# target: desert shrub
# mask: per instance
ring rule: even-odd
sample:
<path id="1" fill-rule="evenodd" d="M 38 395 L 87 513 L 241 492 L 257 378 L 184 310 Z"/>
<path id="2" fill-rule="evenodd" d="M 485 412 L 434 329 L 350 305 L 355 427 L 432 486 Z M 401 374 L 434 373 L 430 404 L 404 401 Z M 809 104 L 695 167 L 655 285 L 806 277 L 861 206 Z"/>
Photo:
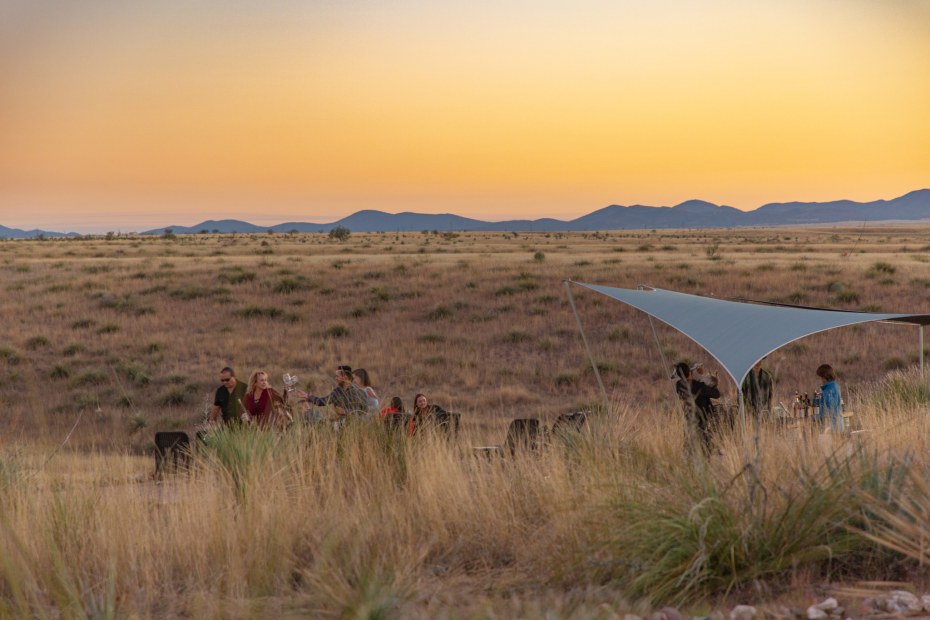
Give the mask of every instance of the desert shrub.
<path id="1" fill-rule="evenodd" d="M 214 290 L 203 286 L 190 284 L 170 291 L 169 294 L 172 298 L 183 300 L 194 300 L 209 297 L 214 294 Z"/>
<path id="2" fill-rule="evenodd" d="M 354 318 L 361 318 L 366 316 L 370 314 L 371 310 L 368 308 L 360 306 L 356 306 L 348 313 Z"/>
<path id="3" fill-rule="evenodd" d="M 121 369 L 122 371 L 128 379 L 137 385 L 148 385 L 151 381 L 151 376 L 144 366 L 135 362 L 122 364 Z"/>
<path id="4" fill-rule="evenodd" d="M 71 323 L 71 329 L 84 329 L 92 327 L 95 323 L 95 321 L 91 319 L 80 319 Z"/>
<path id="5" fill-rule="evenodd" d="M 36 350 L 48 346 L 50 342 L 47 337 L 40 335 L 39 335 L 28 338 L 25 344 L 26 348 L 30 350 Z"/>
<path id="6" fill-rule="evenodd" d="M 276 283 L 273 287 L 273 292 L 281 294 L 289 294 L 301 290 L 304 286 L 304 282 L 297 278 L 283 278 Z"/>
<path id="7" fill-rule="evenodd" d="M 149 306 L 141 305 L 136 298 L 129 294 L 117 295 L 107 292 L 101 292 L 93 296 L 99 297 L 99 302 L 102 307 L 112 309 L 121 312 L 138 316 L 154 313 L 154 309 Z"/>
<path id="8" fill-rule="evenodd" d="M 883 364 L 883 368 L 888 371 L 904 369 L 907 365 L 907 362 L 901 358 L 894 356 L 886 359 Z"/>
<path id="9" fill-rule="evenodd" d="M 531 336 L 524 331 L 520 330 L 510 330 L 505 337 L 505 342 L 512 344 L 516 344 L 524 342 L 531 340 Z"/>
<path id="10" fill-rule="evenodd" d="M 430 311 L 427 315 L 427 319 L 432 320 L 440 320 L 450 318 L 453 316 L 453 310 L 447 306 L 441 305 Z"/>
<path id="11" fill-rule="evenodd" d="M 94 274 L 109 273 L 112 268 L 108 265 L 89 265 L 81 268 L 81 272 L 89 274 Z"/>
<path id="12" fill-rule="evenodd" d="M 533 256 L 533 260 L 536 262 L 543 262 L 546 258 L 545 254 L 541 251 L 536 251 Z"/>
<path id="13" fill-rule="evenodd" d="M 239 267 L 222 270 L 218 273 L 217 278 L 220 282 L 231 284 L 240 284 L 253 281 L 256 277 L 256 272 L 246 271 Z"/>
<path id="14" fill-rule="evenodd" d="M 48 372 L 48 377 L 52 379 L 64 379 L 70 377 L 70 371 L 67 366 L 60 364 L 55 364 Z"/>
<path id="15" fill-rule="evenodd" d="M 8 346 L 0 346 L 0 360 L 2 360 L 9 364 L 13 364 L 14 365 L 20 363 L 21 357 L 18 352 L 14 349 Z"/>
<path id="16" fill-rule="evenodd" d="M 376 301 L 384 302 L 389 301 L 391 297 L 390 291 L 385 288 L 375 288 L 370 291 L 373 297 Z"/>
<path id="17" fill-rule="evenodd" d="M 84 346 L 78 343 L 72 343 L 65 347 L 62 352 L 63 356 L 70 357 L 76 355 L 76 354 L 85 350 Z"/>
<path id="18" fill-rule="evenodd" d="M 860 298 L 859 294 L 853 291 L 847 290 L 842 290 L 834 295 L 835 300 L 840 303 L 857 303 Z"/>
<path id="19" fill-rule="evenodd" d="M 340 324 L 335 325 L 331 326 L 325 330 L 324 335 L 328 337 L 334 338 L 338 338 L 347 337 L 350 333 L 348 328 L 344 325 Z"/>
<path id="20" fill-rule="evenodd" d="M 554 382 L 557 387 L 570 387 L 574 385 L 577 379 L 575 375 L 569 374 L 563 374 L 556 375 Z"/>
<path id="21" fill-rule="evenodd" d="M 127 433 L 131 436 L 138 432 L 148 428 L 149 424 L 147 418 L 140 413 L 134 413 L 129 419 L 127 423 Z"/>
<path id="22" fill-rule="evenodd" d="M 96 333 L 101 335 L 106 334 L 114 333 L 119 331 L 120 329 L 119 325 L 113 324 L 114 323 L 109 323 L 102 326 L 98 329 Z"/>
<path id="23" fill-rule="evenodd" d="M 796 262 L 791 265 L 790 268 L 791 271 L 795 271 L 802 272 L 807 270 L 807 266 L 805 263 L 801 262 Z"/>
<path id="24" fill-rule="evenodd" d="M 189 404 L 191 401 L 191 395 L 186 386 L 174 386 L 165 391 L 159 398 L 159 402 L 165 406 L 175 406 Z"/>
<path id="25" fill-rule="evenodd" d="M 499 288 L 494 292 L 495 296 L 508 296 L 516 294 L 520 290 L 513 286 L 508 285 Z"/>
<path id="26" fill-rule="evenodd" d="M 871 265 L 867 271 L 867 276 L 873 277 L 877 275 L 884 274 L 890 275 L 896 273 L 896 268 L 889 263 L 880 261 Z"/>
<path id="27" fill-rule="evenodd" d="M 71 384 L 72 387 L 79 387 L 91 385 L 101 385 L 105 383 L 107 379 L 107 374 L 101 370 L 92 369 L 84 372 L 72 379 Z"/>
<path id="28" fill-rule="evenodd" d="M 631 333 L 629 329 L 625 327 L 623 328 L 616 328 L 609 333 L 607 337 L 609 342 L 622 342 L 629 341 L 631 337 Z"/>
<path id="29" fill-rule="evenodd" d="M 329 238 L 340 242 L 344 242 L 348 240 L 351 236 L 351 232 L 348 228 L 341 226 L 337 226 L 330 230 L 328 234 Z"/>
<path id="30" fill-rule="evenodd" d="M 291 322 L 296 322 L 300 320 L 299 315 L 288 313 L 276 307 L 271 306 L 267 307 L 252 305 L 235 311 L 236 315 L 241 317 L 250 319 L 259 318 L 279 319 Z"/>

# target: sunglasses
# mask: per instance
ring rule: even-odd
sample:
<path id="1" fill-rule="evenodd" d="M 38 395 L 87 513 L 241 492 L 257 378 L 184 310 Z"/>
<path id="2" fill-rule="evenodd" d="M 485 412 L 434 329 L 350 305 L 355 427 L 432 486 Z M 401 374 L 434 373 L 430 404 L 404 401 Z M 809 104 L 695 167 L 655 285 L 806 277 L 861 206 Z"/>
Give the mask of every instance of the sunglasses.
<path id="1" fill-rule="evenodd" d="M 221 378 L 220 381 L 224 383 L 231 381 L 231 378 Z"/>

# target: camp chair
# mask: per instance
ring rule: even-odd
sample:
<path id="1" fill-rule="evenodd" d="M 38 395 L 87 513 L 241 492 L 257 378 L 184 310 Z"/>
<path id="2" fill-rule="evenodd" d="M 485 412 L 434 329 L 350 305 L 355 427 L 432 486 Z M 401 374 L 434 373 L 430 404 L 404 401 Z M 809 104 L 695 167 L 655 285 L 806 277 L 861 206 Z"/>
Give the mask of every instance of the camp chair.
<path id="1" fill-rule="evenodd" d="M 191 447 L 188 433 L 181 431 L 155 432 L 155 477 L 159 478 L 163 475 L 166 463 L 170 463 L 175 471 L 179 470 L 181 466 L 186 467 L 190 465 L 191 455 Z"/>
<path id="2" fill-rule="evenodd" d="M 525 451 L 535 451 L 538 449 L 542 435 L 540 421 L 536 418 L 528 418 L 524 419 L 514 419 L 509 426 L 506 437 L 505 444 L 511 455 L 516 455 L 518 450 Z"/>

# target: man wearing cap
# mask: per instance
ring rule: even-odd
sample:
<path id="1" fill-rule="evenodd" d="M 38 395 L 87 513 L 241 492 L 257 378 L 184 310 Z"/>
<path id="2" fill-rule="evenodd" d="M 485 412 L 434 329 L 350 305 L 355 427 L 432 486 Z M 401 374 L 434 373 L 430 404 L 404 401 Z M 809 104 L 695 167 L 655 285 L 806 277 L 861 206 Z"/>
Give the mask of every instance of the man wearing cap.
<path id="1" fill-rule="evenodd" d="M 352 367 L 340 364 L 337 368 L 335 375 L 337 386 L 328 396 L 320 398 L 300 390 L 296 391 L 297 395 L 311 404 L 322 407 L 328 405 L 332 405 L 341 417 L 351 414 L 361 417 L 368 415 L 368 404 L 367 395 L 364 390 L 353 383 Z"/>

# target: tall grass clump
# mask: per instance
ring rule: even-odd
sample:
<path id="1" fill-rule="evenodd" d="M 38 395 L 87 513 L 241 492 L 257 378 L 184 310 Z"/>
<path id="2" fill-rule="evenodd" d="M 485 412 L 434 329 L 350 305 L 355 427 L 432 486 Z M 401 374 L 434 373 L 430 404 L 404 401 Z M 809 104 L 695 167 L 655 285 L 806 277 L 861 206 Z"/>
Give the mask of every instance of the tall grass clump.
<path id="1" fill-rule="evenodd" d="M 223 427 L 205 436 L 205 454 L 206 464 L 220 472 L 230 483 L 239 501 L 246 501 L 249 485 L 259 483 L 255 476 L 267 473 L 262 469 L 269 466 L 273 459 L 279 461 L 279 467 L 287 467 L 289 455 L 284 443 L 285 439 L 279 434 L 235 427 Z"/>
<path id="2" fill-rule="evenodd" d="M 860 491 L 872 497 L 888 498 L 901 477 L 901 467 L 863 449 L 846 444 L 825 459 L 812 459 L 808 456 L 779 454 L 777 458 L 799 463 L 787 473 L 775 471 L 774 459 L 757 470 L 748 464 L 732 478 L 710 463 L 657 461 L 654 473 L 645 477 L 641 468 L 628 483 L 619 486 L 604 507 L 602 537 L 591 539 L 592 553 L 582 566 L 598 581 L 620 583 L 629 596 L 655 604 L 691 604 L 762 583 L 774 586 L 785 584 L 799 569 L 833 577 L 852 565 L 875 560 L 875 544 L 855 530 L 866 526 L 867 503 Z"/>
<path id="3" fill-rule="evenodd" d="M 868 401 L 870 405 L 879 411 L 898 410 L 910 408 L 919 405 L 925 405 L 930 402 L 930 389 L 925 378 L 916 370 L 892 370 L 876 383 L 867 391 L 869 395 Z"/>

